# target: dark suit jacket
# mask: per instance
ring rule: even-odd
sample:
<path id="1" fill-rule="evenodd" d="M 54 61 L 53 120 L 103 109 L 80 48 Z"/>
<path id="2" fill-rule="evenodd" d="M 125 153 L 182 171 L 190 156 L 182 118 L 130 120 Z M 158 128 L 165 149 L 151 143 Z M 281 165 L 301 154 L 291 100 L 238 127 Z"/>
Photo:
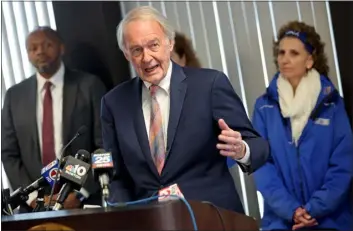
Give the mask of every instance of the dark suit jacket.
<path id="1" fill-rule="evenodd" d="M 209 201 L 218 206 L 243 213 L 243 208 L 227 165 L 226 158 L 220 155 L 216 147 L 220 131 L 217 120 L 223 118 L 232 129 L 241 132 L 243 138 L 249 146 L 251 151 L 251 168 L 242 167 L 243 171 L 253 172 L 265 162 L 268 156 L 269 148 L 267 143 L 253 128 L 247 116 L 241 101 L 234 91 L 227 77 L 221 72 L 215 70 L 183 68 L 173 62 L 170 90 L 170 113 L 167 142 L 167 158 L 161 176 L 157 172 L 151 157 L 147 133 L 145 125 L 141 103 L 141 88 L 143 83 L 139 78 L 135 78 L 116 87 L 104 96 L 102 100 L 102 130 L 104 146 L 106 150 L 112 151 L 115 163 L 116 174 L 111 186 L 112 201 L 127 201 L 150 197 L 163 187 L 177 183 L 186 199 L 204 201 Z"/>
<path id="2" fill-rule="evenodd" d="M 43 166 L 41 160 L 41 156 L 38 137 L 36 112 L 37 96 L 37 80 L 35 74 L 33 76 L 10 88 L 6 93 L 4 104 L 2 111 L 2 135 L 1 156 L 3 164 L 13 190 L 28 185 L 40 177 L 40 172 Z M 101 98 L 106 92 L 105 86 L 98 78 L 90 74 L 70 69 L 66 67 L 64 76 L 63 111 L 63 145 L 69 142 L 81 126 L 84 125 L 88 128 L 87 132 L 78 138 L 70 145 L 66 151 L 66 155 L 75 155 L 79 149 L 84 149 L 92 153 L 96 148 L 102 147 L 100 116 L 100 110 Z M 90 193 L 95 193 L 98 189 L 99 184 L 94 182 L 90 173 L 89 178 L 84 186 Z"/>

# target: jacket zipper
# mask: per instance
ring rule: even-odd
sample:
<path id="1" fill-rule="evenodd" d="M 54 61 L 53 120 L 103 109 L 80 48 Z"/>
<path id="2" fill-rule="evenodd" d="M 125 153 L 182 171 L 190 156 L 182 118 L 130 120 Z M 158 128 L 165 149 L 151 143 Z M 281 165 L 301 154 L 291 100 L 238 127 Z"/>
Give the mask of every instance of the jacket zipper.
<path id="1" fill-rule="evenodd" d="M 304 194 L 303 179 L 303 178 L 301 166 L 300 155 L 299 147 L 298 146 L 296 147 L 298 162 L 298 166 L 300 186 L 300 190 L 301 200 L 303 204 L 305 200 Z"/>
<path id="2" fill-rule="evenodd" d="M 302 202 L 303 203 L 305 203 L 304 187 L 303 174 L 301 166 L 300 153 L 299 148 L 299 144 L 301 140 L 302 137 L 300 137 L 298 141 L 296 146 L 296 150 L 298 162 L 299 179 L 300 189 L 300 194 Z M 322 99 L 315 109 L 314 109 L 309 118 L 309 120 L 315 120 L 318 115 L 322 110 L 322 107 L 326 101 L 330 101 L 331 98 L 336 94 L 337 94 L 336 90 L 335 90 Z M 304 131 L 307 126 L 305 126 L 303 132 L 304 134 Z"/>

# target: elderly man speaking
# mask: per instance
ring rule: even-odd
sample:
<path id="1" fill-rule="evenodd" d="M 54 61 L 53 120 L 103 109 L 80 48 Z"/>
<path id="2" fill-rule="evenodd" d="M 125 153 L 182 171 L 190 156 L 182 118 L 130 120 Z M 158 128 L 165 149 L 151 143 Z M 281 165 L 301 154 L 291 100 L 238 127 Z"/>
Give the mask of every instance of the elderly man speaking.
<path id="1" fill-rule="evenodd" d="M 144 6 L 132 9 L 119 24 L 117 32 L 118 43 L 126 58 L 133 66 L 138 76 L 114 88 L 103 97 L 101 115 L 104 149 L 112 152 L 116 170 L 111 187 L 112 200 L 122 202 L 150 197 L 160 190 L 176 183 L 185 198 L 189 200 L 208 201 L 222 208 L 244 213 L 243 207 L 236 191 L 234 183 L 227 166 L 227 157 L 234 159 L 244 172 L 251 173 L 264 164 L 269 154 L 269 145 L 253 128 L 247 116 L 241 101 L 233 89 L 226 75 L 218 70 L 182 67 L 171 61 L 175 31 L 162 14 L 153 8 Z"/>

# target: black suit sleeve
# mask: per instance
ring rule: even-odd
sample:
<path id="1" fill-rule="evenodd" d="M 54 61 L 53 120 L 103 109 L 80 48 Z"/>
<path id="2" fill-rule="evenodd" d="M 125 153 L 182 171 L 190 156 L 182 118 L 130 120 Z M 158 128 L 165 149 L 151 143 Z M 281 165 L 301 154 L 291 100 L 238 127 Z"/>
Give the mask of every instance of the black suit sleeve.
<path id="1" fill-rule="evenodd" d="M 227 77 L 224 73 L 220 72 L 215 79 L 212 90 L 212 104 L 213 118 L 217 121 L 223 118 L 230 128 L 241 133 L 243 139 L 248 145 L 250 149 L 250 158 L 251 164 L 248 166 L 238 163 L 241 168 L 243 172 L 248 172 L 249 174 L 255 171 L 263 165 L 266 161 L 268 157 L 269 153 L 269 146 L 266 140 L 262 138 L 255 130 L 252 125 L 247 115 L 242 102 L 239 97 L 235 92 L 230 82 Z"/>
<path id="2" fill-rule="evenodd" d="M 121 155 L 114 123 L 113 117 L 106 102 L 103 96 L 102 103 L 101 116 L 102 126 L 102 130 L 103 142 L 105 150 L 112 152 L 114 163 L 114 170 L 115 168 L 113 180 L 110 186 L 111 194 L 109 201 L 113 202 L 124 202 L 132 200 L 131 192 L 132 186 L 131 178 L 128 174 Z"/>
<path id="3" fill-rule="evenodd" d="M 14 125 L 12 112 L 11 109 L 11 105 L 15 102 L 11 102 L 11 95 L 12 91 L 9 89 L 5 96 L 4 104 L 1 117 L 2 123 L 1 129 L 2 133 L 1 140 L 1 158 L 7 175 L 11 185 L 14 190 L 21 186 L 25 186 L 30 184 L 31 182 L 29 175 L 25 167 L 22 162 L 21 155 L 16 132 Z"/>
<path id="4" fill-rule="evenodd" d="M 95 149 L 103 147 L 102 136 L 101 122 L 100 118 L 101 106 L 101 101 L 106 92 L 106 88 L 104 84 L 96 77 L 92 89 L 91 97 L 92 102 L 94 126 L 94 141 Z"/>

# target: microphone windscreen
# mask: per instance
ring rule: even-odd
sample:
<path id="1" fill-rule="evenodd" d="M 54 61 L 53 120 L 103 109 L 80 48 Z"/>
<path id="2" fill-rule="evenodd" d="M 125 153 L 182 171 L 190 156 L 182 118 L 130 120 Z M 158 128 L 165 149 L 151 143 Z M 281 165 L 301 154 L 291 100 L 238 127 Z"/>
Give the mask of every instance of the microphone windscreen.
<path id="1" fill-rule="evenodd" d="M 79 159 L 85 162 L 89 162 L 91 158 L 91 154 L 87 151 L 83 149 L 82 149 L 78 150 L 78 151 L 75 158 Z"/>
<path id="2" fill-rule="evenodd" d="M 78 135 L 81 135 L 87 132 L 87 127 L 84 125 L 80 127 L 77 132 Z"/>
<path id="3" fill-rule="evenodd" d="M 94 154 L 96 154 L 106 153 L 106 150 L 101 148 L 96 150 L 95 149 Z"/>

